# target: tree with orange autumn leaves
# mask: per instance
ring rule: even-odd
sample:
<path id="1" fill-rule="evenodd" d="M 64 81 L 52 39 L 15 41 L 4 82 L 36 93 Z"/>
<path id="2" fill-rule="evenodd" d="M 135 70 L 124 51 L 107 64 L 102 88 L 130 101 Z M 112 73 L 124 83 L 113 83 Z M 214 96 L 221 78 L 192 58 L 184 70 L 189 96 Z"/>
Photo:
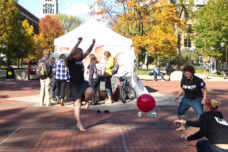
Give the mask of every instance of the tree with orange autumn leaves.
<path id="1" fill-rule="evenodd" d="M 100 19 L 109 20 L 112 26 L 113 30 L 133 40 L 133 44 L 136 49 L 136 53 L 140 53 L 141 48 L 146 49 L 149 53 L 153 53 L 160 56 L 166 57 L 175 55 L 177 52 L 177 36 L 176 34 L 177 28 L 182 29 L 186 28 L 185 22 L 177 17 L 176 9 L 171 2 L 169 4 L 167 0 L 158 0 L 154 1 L 150 0 L 116 0 L 112 3 L 107 0 L 97 0 L 97 3 L 93 11 L 96 15 L 100 16 Z"/>
<path id="2" fill-rule="evenodd" d="M 51 49 L 53 53 L 54 51 L 54 39 L 63 35 L 64 33 L 64 29 L 63 27 L 57 19 L 51 16 L 49 16 L 47 15 L 46 17 L 42 18 L 39 24 L 39 28 L 40 32 L 39 34 L 34 36 L 34 38 L 36 46 L 37 54 L 36 53 L 36 58 L 41 58 L 43 54 L 43 50 L 46 49 Z"/>

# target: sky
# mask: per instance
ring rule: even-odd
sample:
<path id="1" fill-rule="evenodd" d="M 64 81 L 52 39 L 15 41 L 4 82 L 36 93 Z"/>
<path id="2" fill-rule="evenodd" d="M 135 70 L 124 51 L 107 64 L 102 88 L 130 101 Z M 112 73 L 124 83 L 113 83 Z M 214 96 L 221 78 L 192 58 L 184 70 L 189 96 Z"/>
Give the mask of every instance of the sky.
<path id="1" fill-rule="evenodd" d="M 59 12 L 60 14 L 64 14 L 76 16 L 85 21 L 89 19 L 89 14 L 88 16 L 89 10 L 89 5 L 94 3 L 97 0 L 58 0 L 59 8 Z M 36 16 L 40 18 L 41 16 L 41 0 L 18 0 L 18 3 L 23 7 L 29 11 Z"/>

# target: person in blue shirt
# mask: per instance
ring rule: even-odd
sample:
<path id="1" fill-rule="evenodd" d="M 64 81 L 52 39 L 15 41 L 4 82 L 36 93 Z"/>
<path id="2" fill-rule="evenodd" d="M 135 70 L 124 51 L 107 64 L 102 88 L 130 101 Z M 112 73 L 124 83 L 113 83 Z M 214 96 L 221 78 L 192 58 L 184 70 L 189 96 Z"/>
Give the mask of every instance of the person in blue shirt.
<path id="1" fill-rule="evenodd" d="M 64 54 L 61 54 L 59 59 L 60 59 L 58 62 L 57 60 L 53 66 L 53 69 L 52 70 L 54 75 L 56 79 L 56 94 L 57 102 L 61 104 L 62 107 L 64 105 L 63 101 L 64 102 L 65 95 L 66 81 L 69 80 L 70 76 L 69 75 L 69 70 L 66 63 L 66 58 Z"/>

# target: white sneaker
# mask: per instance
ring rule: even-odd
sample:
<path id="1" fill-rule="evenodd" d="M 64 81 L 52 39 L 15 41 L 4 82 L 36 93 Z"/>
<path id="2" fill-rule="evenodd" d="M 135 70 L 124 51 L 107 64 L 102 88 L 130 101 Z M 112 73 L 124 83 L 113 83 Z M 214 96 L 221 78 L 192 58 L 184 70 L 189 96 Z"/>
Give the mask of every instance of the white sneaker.
<path id="1" fill-rule="evenodd" d="M 108 100 L 104 103 L 107 104 L 112 104 L 112 100 Z"/>

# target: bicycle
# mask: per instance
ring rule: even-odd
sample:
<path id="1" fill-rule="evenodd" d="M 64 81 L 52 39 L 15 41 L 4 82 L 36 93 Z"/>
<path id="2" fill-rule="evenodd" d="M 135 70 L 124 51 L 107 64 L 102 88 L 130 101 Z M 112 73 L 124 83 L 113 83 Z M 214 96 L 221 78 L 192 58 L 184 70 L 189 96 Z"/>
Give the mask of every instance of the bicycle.
<path id="1" fill-rule="evenodd" d="M 118 78 L 119 82 L 118 89 L 119 87 L 119 96 L 120 100 L 124 103 L 126 103 L 127 98 L 128 99 L 132 100 L 136 98 L 136 93 L 134 89 L 130 84 L 126 76 L 129 72 L 128 72 L 122 76 Z"/>

